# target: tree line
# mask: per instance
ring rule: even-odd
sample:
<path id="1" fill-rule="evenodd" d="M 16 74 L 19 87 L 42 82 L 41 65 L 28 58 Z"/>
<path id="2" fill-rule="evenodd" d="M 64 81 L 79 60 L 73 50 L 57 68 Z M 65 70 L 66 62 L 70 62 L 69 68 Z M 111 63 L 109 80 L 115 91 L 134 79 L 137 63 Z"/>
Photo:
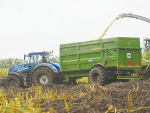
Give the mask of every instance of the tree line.
<path id="1" fill-rule="evenodd" d="M 28 61 L 22 60 L 24 59 L 14 58 L 9 58 L 5 59 L 0 59 L 0 68 L 9 68 L 13 66 L 26 63 Z"/>
<path id="2" fill-rule="evenodd" d="M 27 63 L 27 61 L 22 59 L 16 58 L 9 58 L 5 59 L 0 59 L 0 68 L 9 68 L 16 65 L 23 64 Z M 59 63 L 60 59 L 58 56 L 54 56 L 49 59 L 51 59 L 51 63 L 57 63 L 55 62 Z"/>

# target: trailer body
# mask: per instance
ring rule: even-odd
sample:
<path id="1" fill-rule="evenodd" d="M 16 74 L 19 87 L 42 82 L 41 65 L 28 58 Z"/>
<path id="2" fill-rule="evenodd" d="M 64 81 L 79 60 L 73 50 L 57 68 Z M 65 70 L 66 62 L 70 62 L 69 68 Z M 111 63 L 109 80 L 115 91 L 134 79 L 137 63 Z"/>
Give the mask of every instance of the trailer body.
<path id="1" fill-rule="evenodd" d="M 122 74 L 128 72 L 132 72 L 135 70 L 140 70 L 142 69 L 141 62 L 141 55 L 140 40 L 139 38 L 129 37 L 114 37 L 116 38 L 111 38 L 103 39 L 88 41 L 73 43 L 65 44 L 61 44 L 60 47 L 60 68 L 61 72 L 65 74 L 69 77 L 79 77 L 88 76 L 88 73 L 91 68 L 96 65 L 100 65 L 104 67 L 109 73 L 110 74 L 114 74 L 118 71 L 121 71 Z M 117 75 L 122 75 L 120 74 L 119 74 Z"/>

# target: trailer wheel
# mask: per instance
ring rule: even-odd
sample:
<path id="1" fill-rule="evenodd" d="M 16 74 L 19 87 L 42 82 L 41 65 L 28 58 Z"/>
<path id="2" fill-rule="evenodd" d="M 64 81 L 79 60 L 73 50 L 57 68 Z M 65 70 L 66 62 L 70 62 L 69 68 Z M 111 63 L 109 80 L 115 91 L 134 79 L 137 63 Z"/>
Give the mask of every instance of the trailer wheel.
<path id="1" fill-rule="evenodd" d="M 95 84 L 104 85 L 108 83 L 108 76 L 107 72 L 104 67 L 100 66 L 96 66 L 92 68 L 89 73 L 89 79 L 88 79 L 90 84 Z"/>
<path id="2" fill-rule="evenodd" d="M 41 67 L 36 70 L 35 71 L 33 74 L 32 78 L 32 82 L 34 86 L 38 85 L 39 86 L 50 86 L 53 82 L 54 84 L 55 76 L 53 72 L 51 72 L 53 71 L 45 67 Z"/>
<path id="3" fill-rule="evenodd" d="M 8 75 L 5 79 L 3 83 L 4 87 L 9 88 L 14 88 L 21 87 L 21 82 L 20 78 L 19 78 L 15 75 Z"/>

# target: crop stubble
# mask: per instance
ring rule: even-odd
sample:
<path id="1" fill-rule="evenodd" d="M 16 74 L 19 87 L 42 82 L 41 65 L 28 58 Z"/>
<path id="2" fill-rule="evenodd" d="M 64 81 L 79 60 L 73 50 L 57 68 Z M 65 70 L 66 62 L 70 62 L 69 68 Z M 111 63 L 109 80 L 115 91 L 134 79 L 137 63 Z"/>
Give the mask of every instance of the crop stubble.
<path id="1" fill-rule="evenodd" d="M 55 84 L 50 87 L 46 87 L 40 88 L 38 92 L 37 91 L 38 87 L 23 88 L 10 90 L 4 89 L 3 93 L 7 93 L 7 99 L 9 104 L 10 97 L 11 98 L 16 98 L 18 93 L 22 96 L 22 92 L 24 92 L 24 104 L 26 101 L 26 93 L 28 93 L 28 98 L 31 98 L 32 102 L 34 106 L 40 105 L 41 112 L 49 112 L 50 107 L 53 108 L 53 112 L 56 113 L 68 113 L 66 112 L 75 113 L 93 113 L 118 112 L 125 113 L 130 112 L 139 113 L 143 112 L 144 113 L 149 113 L 150 111 L 150 83 L 147 82 L 147 80 L 137 80 L 139 81 L 121 82 L 112 83 L 102 87 L 103 86 L 84 84 L 74 85 L 70 84 L 66 85 L 62 84 Z M 3 88 L 2 86 L 1 89 Z M 67 103 L 67 108 L 66 106 Z"/>

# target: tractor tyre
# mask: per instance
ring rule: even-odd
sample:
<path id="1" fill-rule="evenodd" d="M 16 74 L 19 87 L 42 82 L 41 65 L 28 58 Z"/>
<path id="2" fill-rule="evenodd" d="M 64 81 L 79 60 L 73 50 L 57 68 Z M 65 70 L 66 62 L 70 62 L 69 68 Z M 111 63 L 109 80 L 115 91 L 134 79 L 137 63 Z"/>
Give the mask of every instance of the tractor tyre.
<path id="1" fill-rule="evenodd" d="M 52 71 L 52 70 L 45 67 L 41 67 L 37 69 L 33 72 L 32 77 L 32 83 L 35 87 L 37 85 L 40 86 L 50 86 L 54 83 L 55 79 L 55 75 Z"/>
<path id="2" fill-rule="evenodd" d="M 3 84 L 5 88 L 16 88 L 19 87 L 17 88 L 21 87 L 21 82 L 20 78 L 15 75 L 8 75 L 5 79 L 3 83 Z"/>
<path id="3" fill-rule="evenodd" d="M 88 79 L 90 84 L 94 84 L 105 85 L 108 83 L 108 76 L 107 72 L 104 67 L 100 66 L 96 66 L 92 68 L 89 73 L 89 78 Z"/>

